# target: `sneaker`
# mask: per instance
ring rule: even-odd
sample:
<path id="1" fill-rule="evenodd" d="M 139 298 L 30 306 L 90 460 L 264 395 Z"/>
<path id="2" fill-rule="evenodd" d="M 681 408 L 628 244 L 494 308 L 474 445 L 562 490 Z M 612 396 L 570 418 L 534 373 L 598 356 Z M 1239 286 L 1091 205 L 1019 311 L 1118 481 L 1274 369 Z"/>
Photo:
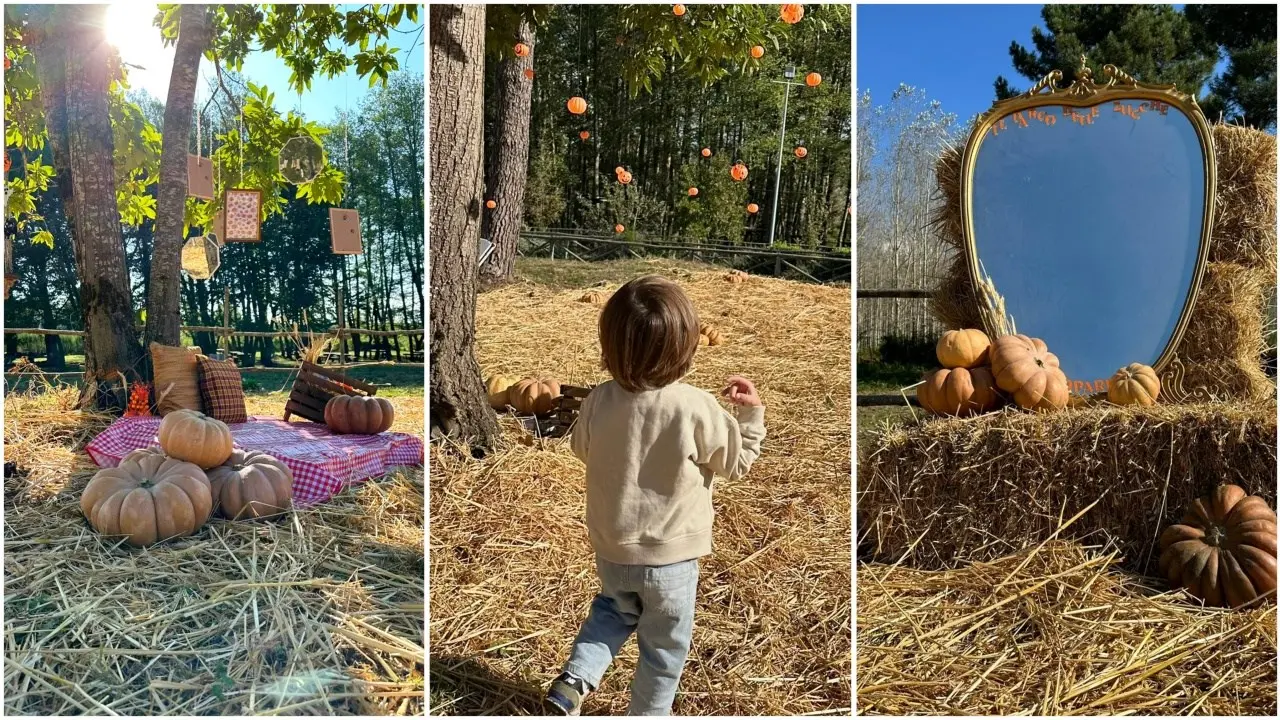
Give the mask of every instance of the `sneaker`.
<path id="1" fill-rule="evenodd" d="M 567 672 L 562 672 L 552 683 L 544 700 L 544 708 L 554 715 L 575 716 L 580 715 L 582 703 L 589 691 L 585 681 Z"/>

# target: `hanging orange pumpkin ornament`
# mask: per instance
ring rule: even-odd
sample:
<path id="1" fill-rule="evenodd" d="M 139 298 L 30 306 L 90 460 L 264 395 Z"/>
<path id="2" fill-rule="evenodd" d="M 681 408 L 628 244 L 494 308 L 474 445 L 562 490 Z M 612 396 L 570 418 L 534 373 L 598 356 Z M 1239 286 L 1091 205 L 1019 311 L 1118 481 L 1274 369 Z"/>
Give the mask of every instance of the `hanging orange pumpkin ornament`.
<path id="1" fill-rule="evenodd" d="M 805 80 L 806 85 L 810 87 L 816 87 L 821 84 L 822 79 L 821 75 L 815 72 L 811 72 L 806 75 Z"/>
<path id="2" fill-rule="evenodd" d="M 588 110 L 588 105 L 584 98 L 577 96 L 573 96 L 567 103 L 567 108 L 570 113 L 577 115 L 583 114 Z"/>
<path id="3" fill-rule="evenodd" d="M 11 159 L 6 155 L 4 162 L 4 172 L 7 174 L 11 169 Z"/>
<path id="4" fill-rule="evenodd" d="M 803 146 L 799 146 L 795 148 L 794 153 L 797 158 L 805 158 L 807 155 L 807 149 Z"/>
<path id="5" fill-rule="evenodd" d="M 683 17 L 686 13 L 686 7 L 682 4 L 674 4 L 672 12 L 677 17 Z"/>
<path id="6" fill-rule="evenodd" d="M 584 130 L 579 133 L 580 139 L 584 141 L 590 138 L 590 133 Z"/>
<path id="7" fill-rule="evenodd" d="M 707 158 L 711 157 L 712 151 L 708 148 L 702 148 L 701 153 L 702 157 Z"/>
<path id="8" fill-rule="evenodd" d="M 698 187 L 691 187 L 687 191 L 689 197 L 696 197 L 699 193 Z"/>
<path id="9" fill-rule="evenodd" d="M 632 179 L 632 174 L 628 171 L 623 170 L 618 176 L 619 183 L 626 185 L 631 183 Z"/>
<path id="10" fill-rule="evenodd" d="M 625 229 L 624 225 L 620 224 L 616 224 L 614 229 L 616 233 L 620 234 L 625 231 Z"/>
<path id="11" fill-rule="evenodd" d="M 534 70 L 527 68 L 523 71 L 526 79 L 533 79 L 534 75 Z"/>
<path id="12" fill-rule="evenodd" d="M 496 208 L 496 203 L 494 200 L 490 199 L 491 200 L 487 200 L 485 204 L 488 209 L 492 209 Z"/>
<path id="13" fill-rule="evenodd" d="M 748 176 L 748 167 L 741 163 L 737 163 L 730 169 L 731 177 L 736 181 L 744 181 Z"/>
<path id="14" fill-rule="evenodd" d="M 804 16 L 804 6 L 801 4 L 781 4 L 780 16 L 783 21 L 789 24 L 794 24 L 800 21 Z"/>
<path id="15" fill-rule="evenodd" d="M 762 58 L 765 53 L 764 47 L 760 45 L 752 46 L 750 53 L 753 58 L 758 59 Z"/>
<path id="16" fill-rule="evenodd" d="M 615 167 L 615 175 L 621 175 L 625 170 L 622 166 L 619 166 Z"/>
<path id="17" fill-rule="evenodd" d="M 514 52 L 517 57 L 526 57 L 530 54 L 530 50 L 529 46 L 523 43 L 517 43 L 514 47 Z"/>
<path id="18" fill-rule="evenodd" d="M 751 203 L 746 206 L 747 213 L 751 214 L 756 214 L 759 210 L 759 206 L 755 203 Z"/>

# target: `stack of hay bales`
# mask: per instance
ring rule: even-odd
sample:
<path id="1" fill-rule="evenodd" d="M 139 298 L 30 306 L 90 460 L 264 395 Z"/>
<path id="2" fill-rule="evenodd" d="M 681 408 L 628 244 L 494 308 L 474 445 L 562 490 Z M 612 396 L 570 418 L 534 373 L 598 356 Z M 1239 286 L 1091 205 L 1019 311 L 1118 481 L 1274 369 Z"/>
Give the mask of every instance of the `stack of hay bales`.
<path id="1" fill-rule="evenodd" d="M 1186 370 L 1182 386 L 1196 397 L 1217 402 L 1137 409 L 1106 406 L 1047 415 L 1031 415 L 1011 410 L 964 420 L 942 420 L 885 431 L 859 450 L 858 513 L 859 560 L 898 562 L 926 568 L 957 567 L 969 561 L 994 559 L 1058 536 L 1119 545 L 1125 567 L 1152 574 L 1156 573 L 1158 531 L 1182 514 L 1184 503 L 1223 482 L 1232 482 L 1276 505 L 1276 387 L 1261 368 L 1265 319 L 1264 297 L 1276 283 L 1276 138 L 1254 130 L 1220 124 L 1213 129 L 1217 156 L 1217 201 L 1209 261 L 1201 290 L 1177 353 Z M 945 201 L 933 221 L 940 240 L 956 249 L 956 256 L 931 303 L 933 311 L 947 327 L 982 327 L 963 252 L 960 149 L 951 148 L 939 159 L 936 176 Z M 1059 532 L 1060 525 L 1083 511 L 1083 515 Z"/>

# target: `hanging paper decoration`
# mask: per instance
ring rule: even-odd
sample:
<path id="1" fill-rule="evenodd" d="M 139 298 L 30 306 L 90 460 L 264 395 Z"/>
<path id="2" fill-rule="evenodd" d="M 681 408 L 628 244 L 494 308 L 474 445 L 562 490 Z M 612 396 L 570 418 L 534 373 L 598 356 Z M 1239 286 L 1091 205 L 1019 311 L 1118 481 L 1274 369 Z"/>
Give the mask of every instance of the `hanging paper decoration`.
<path id="1" fill-rule="evenodd" d="M 573 96 L 567 103 L 567 108 L 570 113 L 577 115 L 583 114 L 588 110 L 588 105 L 584 98 L 577 96 Z"/>
<path id="2" fill-rule="evenodd" d="M 226 226 L 224 210 L 220 209 L 215 215 L 206 234 L 212 234 L 221 246 L 226 243 Z"/>
<path id="3" fill-rule="evenodd" d="M 821 75 L 816 72 L 811 72 L 806 75 L 805 82 L 808 87 L 816 87 L 821 83 L 822 79 Z"/>
<path id="4" fill-rule="evenodd" d="M 261 191 L 254 189 L 228 189 L 224 195 L 225 231 L 226 238 L 220 238 L 226 242 L 259 242 L 261 238 Z"/>
<path id="5" fill-rule="evenodd" d="M 701 149 L 701 153 L 702 157 L 707 158 L 711 157 L 712 151 L 708 148 L 705 147 Z"/>
<path id="6" fill-rule="evenodd" d="M 18 280 L 18 275 L 11 273 L 6 273 L 4 277 L 4 298 L 7 300 L 12 289 Z"/>
<path id="7" fill-rule="evenodd" d="M 579 134 L 580 139 L 584 141 L 588 140 L 590 138 L 590 134 L 587 130 L 582 130 Z"/>
<path id="8" fill-rule="evenodd" d="M 280 151 L 278 168 L 280 172 L 288 182 L 296 185 L 311 182 L 320 173 L 324 166 L 323 148 L 311 136 L 301 135 L 288 140 Z"/>
<path id="9" fill-rule="evenodd" d="M 492 209 L 496 208 L 496 201 L 491 199 L 486 201 L 485 205 L 487 209 Z"/>
<path id="10" fill-rule="evenodd" d="M 620 234 L 625 231 L 625 226 L 621 224 L 616 224 L 615 227 L 615 232 L 619 234 Z"/>
<path id="11" fill-rule="evenodd" d="M 188 154 L 188 195 L 202 199 L 209 200 L 214 199 L 215 194 L 213 178 L 213 162 L 208 158 L 203 158 L 198 155 Z"/>
<path id="12" fill-rule="evenodd" d="M 736 181 L 742 181 L 746 179 L 748 175 L 748 169 L 743 163 L 737 163 L 730 168 L 731 177 Z"/>
<path id="13" fill-rule="evenodd" d="M 209 280 L 220 266 L 220 251 L 217 241 L 208 235 L 191 237 L 183 246 L 181 253 L 181 267 L 193 280 Z"/>
<path id="14" fill-rule="evenodd" d="M 687 192 L 689 197 L 696 197 L 699 193 L 698 187 L 690 187 Z"/>
<path id="15" fill-rule="evenodd" d="M 522 58 L 527 57 L 530 53 L 530 47 L 523 43 L 517 43 L 514 47 L 514 54 L 518 57 Z"/>
<path id="16" fill-rule="evenodd" d="M 765 53 L 764 47 L 760 45 L 752 46 L 750 53 L 753 58 L 758 59 L 762 58 Z"/>
<path id="17" fill-rule="evenodd" d="M 358 212 L 351 209 L 330 208 L 329 213 L 331 230 L 332 250 L 335 254 L 348 255 L 357 255 L 362 253 L 361 231 Z"/>
<path id="18" fill-rule="evenodd" d="M 789 24 L 794 24 L 800 21 L 804 16 L 804 6 L 801 4 L 782 4 L 780 11 L 780 16 L 783 21 Z"/>
<path id="19" fill-rule="evenodd" d="M 526 79 L 533 79 L 535 73 L 533 69 L 526 68 L 523 72 Z"/>
<path id="20" fill-rule="evenodd" d="M 620 183 L 625 185 L 631 183 L 632 179 L 632 174 L 628 171 L 623 170 L 622 172 L 618 173 L 617 178 Z"/>
<path id="21" fill-rule="evenodd" d="M 682 4 L 674 4 L 672 12 L 677 17 L 683 17 L 686 13 L 686 7 Z"/>
<path id="22" fill-rule="evenodd" d="M 804 146 L 800 146 L 795 148 L 794 153 L 797 158 L 805 158 L 807 155 L 807 150 Z"/>
<path id="23" fill-rule="evenodd" d="M 756 214 L 759 210 L 759 206 L 755 203 L 749 203 L 746 207 L 747 212 L 750 214 Z"/>

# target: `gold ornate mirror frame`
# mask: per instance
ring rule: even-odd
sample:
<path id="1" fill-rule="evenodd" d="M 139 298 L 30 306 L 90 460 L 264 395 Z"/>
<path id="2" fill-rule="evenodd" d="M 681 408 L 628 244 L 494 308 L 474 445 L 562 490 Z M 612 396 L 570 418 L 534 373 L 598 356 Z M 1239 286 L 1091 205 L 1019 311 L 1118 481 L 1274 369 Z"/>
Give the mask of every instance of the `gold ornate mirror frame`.
<path id="1" fill-rule="evenodd" d="M 1216 158 L 1211 127 L 1193 96 L 1177 90 L 1175 86 L 1141 83 L 1112 64 L 1103 65 L 1106 83 L 1096 83 L 1083 55 L 1074 82 L 1067 88 L 1057 87 L 1063 76 L 1061 70 L 1054 70 L 1024 94 L 995 102 L 989 110 L 978 118 L 965 146 L 962 158 L 961 197 L 965 251 L 972 285 L 977 296 L 985 280 L 977 255 L 972 204 L 974 171 L 979 148 L 990 129 L 1011 115 L 1020 111 L 1042 107 L 1083 108 L 1121 100 L 1149 100 L 1167 104 L 1186 115 L 1195 130 L 1203 153 L 1205 174 L 1204 207 L 1199 251 L 1190 289 L 1172 336 L 1153 367 L 1158 375 L 1170 361 L 1184 333 L 1200 288 L 1209 251 L 1216 193 Z M 984 322 L 990 325 L 989 313 L 983 312 Z M 998 332 L 998 328 L 986 327 L 988 333 Z"/>

